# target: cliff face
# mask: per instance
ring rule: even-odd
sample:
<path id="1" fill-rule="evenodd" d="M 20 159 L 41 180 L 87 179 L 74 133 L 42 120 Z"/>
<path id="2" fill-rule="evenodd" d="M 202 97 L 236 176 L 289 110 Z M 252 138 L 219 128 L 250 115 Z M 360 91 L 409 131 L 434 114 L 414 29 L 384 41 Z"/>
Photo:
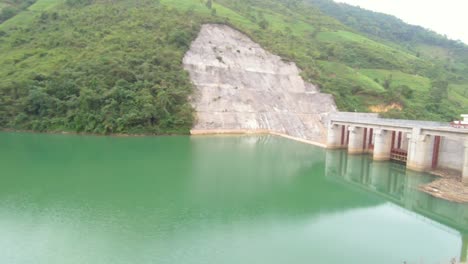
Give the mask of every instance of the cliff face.
<path id="1" fill-rule="evenodd" d="M 197 119 L 193 131 L 269 131 L 283 134 L 302 139 L 323 143 L 326 136 L 326 118 L 329 113 L 336 112 L 336 107 L 331 95 L 320 93 L 315 86 L 304 81 L 299 75 L 300 71 L 295 64 L 282 61 L 281 58 L 266 51 L 242 33 L 227 26 L 207 24 L 203 26 L 199 35 L 185 56 L 183 61 L 185 69 L 189 72 L 196 89 L 193 101 L 197 114 Z"/>

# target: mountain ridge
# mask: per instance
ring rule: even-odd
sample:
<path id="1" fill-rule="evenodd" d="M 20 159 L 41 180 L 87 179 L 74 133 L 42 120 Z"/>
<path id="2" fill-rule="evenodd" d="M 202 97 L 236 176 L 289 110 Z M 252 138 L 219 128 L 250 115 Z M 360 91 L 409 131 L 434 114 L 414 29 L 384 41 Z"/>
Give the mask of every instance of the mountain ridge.
<path id="1" fill-rule="evenodd" d="M 445 60 L 431 58 L 393 42 L 381 41 L 340 22 L 310 2 L 287 0 L 268 1 L 264 0 L 212 1 L 186 0 L 95 1 L 87 0 L 39 0 L 26 10 L 0 24 L 0 67 L 0 128 L 25 129 L 40 131 L 69 131 L 95 133 L 188 133 L 193 122 L 193 111 L 187 101 L 194 88 L 182 66 L 182 58 L 204 23 L 220 23 L 228 25 L 244 33 L 267 50 L 297 64 L 304 79 L 319 86 L 322 91 L 333 95 L 340 110 L 368 112 L 372 109 L 385 109 L 384 116 L 403 118 L 449 121 L 468 109 L 468 82 L 463 75 L 468 65 L 462 60 Z"/>

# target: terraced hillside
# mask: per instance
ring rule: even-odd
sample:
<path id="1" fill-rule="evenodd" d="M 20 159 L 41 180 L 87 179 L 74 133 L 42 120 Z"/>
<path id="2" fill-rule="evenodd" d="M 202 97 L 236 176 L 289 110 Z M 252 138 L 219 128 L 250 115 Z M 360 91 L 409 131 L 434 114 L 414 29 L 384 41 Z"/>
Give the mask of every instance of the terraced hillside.
<path id="1" fill-rule="evenodd" d="M 100 133 L 187 133 L 193 124 L 193 111 L 188 100 L 193 88 L 188 75 L 182 66 L 182 59 L 204 23 L 220 23 L 227 24 L 243 32 L 270 52 L 281 56 L 284 61 L 294 61 L 300 68 L 304 79 L 319 86 L 322 91 L 334 95 L 338 108 L 345 111 L 383 111 L 386 116 L 438 120 L 449 120 L 468 110 L 468 82 L 463 76 L 463 69 L 468 68 L 463 60 L 446 62 L 397 42 L 375 37 L 342 23 L 336 18 L 322 12 L 313 1 L 273 0 L 202 1 L 198 0 L 114 0 L 37 0 L 34 4 L 0 24 L 0 128 L 48 131 L 70 131 Z M 431 42 L 425 48 L 434 50 L 438 46 Z M 467 49 L 465 44 L 458 49 Z"/>

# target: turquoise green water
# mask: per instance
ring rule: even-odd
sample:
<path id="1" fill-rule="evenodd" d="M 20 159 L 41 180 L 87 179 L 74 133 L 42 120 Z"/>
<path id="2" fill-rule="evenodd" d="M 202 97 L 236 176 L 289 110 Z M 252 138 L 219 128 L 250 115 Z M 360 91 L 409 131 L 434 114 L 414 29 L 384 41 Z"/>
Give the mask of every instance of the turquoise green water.
<path id="1" fill-rule="evenodd" d="M 365 156 L 347 156 L 343 151 L 328 151 L 282 138 L 262 136 L 242 137 L 160 137 L 126 138 L 0 133 L 0 263 L 73 263 L 140 263 L 352 263 L 446 263 L 453 259 L 467 258 L 468 206 L 435 199 L 416 190 L 418 185 L 431 180 L 431 176 L 406 172 L 403 166 L 392 163 L 373 162 Z"/>

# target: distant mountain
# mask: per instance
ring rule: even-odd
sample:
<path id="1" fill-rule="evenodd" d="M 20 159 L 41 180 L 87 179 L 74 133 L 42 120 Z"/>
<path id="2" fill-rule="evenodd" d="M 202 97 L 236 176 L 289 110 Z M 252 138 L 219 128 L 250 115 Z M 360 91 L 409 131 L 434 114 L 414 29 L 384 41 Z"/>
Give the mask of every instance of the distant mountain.
<path id="1" fill-rule="evenodd" d="M 193 112 L 188 101 L 193 89 L 188 75 L 182 68 L 181 59 L 203 23 L 220 23 L 227 24 L 245 33 L 265 48 L 287 60 L 294 61 L 301 69 L 304 78 L 320 86 L 323 91 L 333 94 L 339 108 L 346 111 L 377 111 L 391 117 L 439 120 L 449 120 L 468 110 L 468 54 L 466 45 L 450 40 L 422 28 L 408 25 L 394 17 L 324 0 L 50 0 L 38 0 L 33 4 L 16 5 L 22 1 L 0 0 L 0 11 L 13 7 L 17 10 L 0 25 L 0 128 L 45 131 L 72 131 L 98 133 L 188 133 L 193 121 Z"/>

